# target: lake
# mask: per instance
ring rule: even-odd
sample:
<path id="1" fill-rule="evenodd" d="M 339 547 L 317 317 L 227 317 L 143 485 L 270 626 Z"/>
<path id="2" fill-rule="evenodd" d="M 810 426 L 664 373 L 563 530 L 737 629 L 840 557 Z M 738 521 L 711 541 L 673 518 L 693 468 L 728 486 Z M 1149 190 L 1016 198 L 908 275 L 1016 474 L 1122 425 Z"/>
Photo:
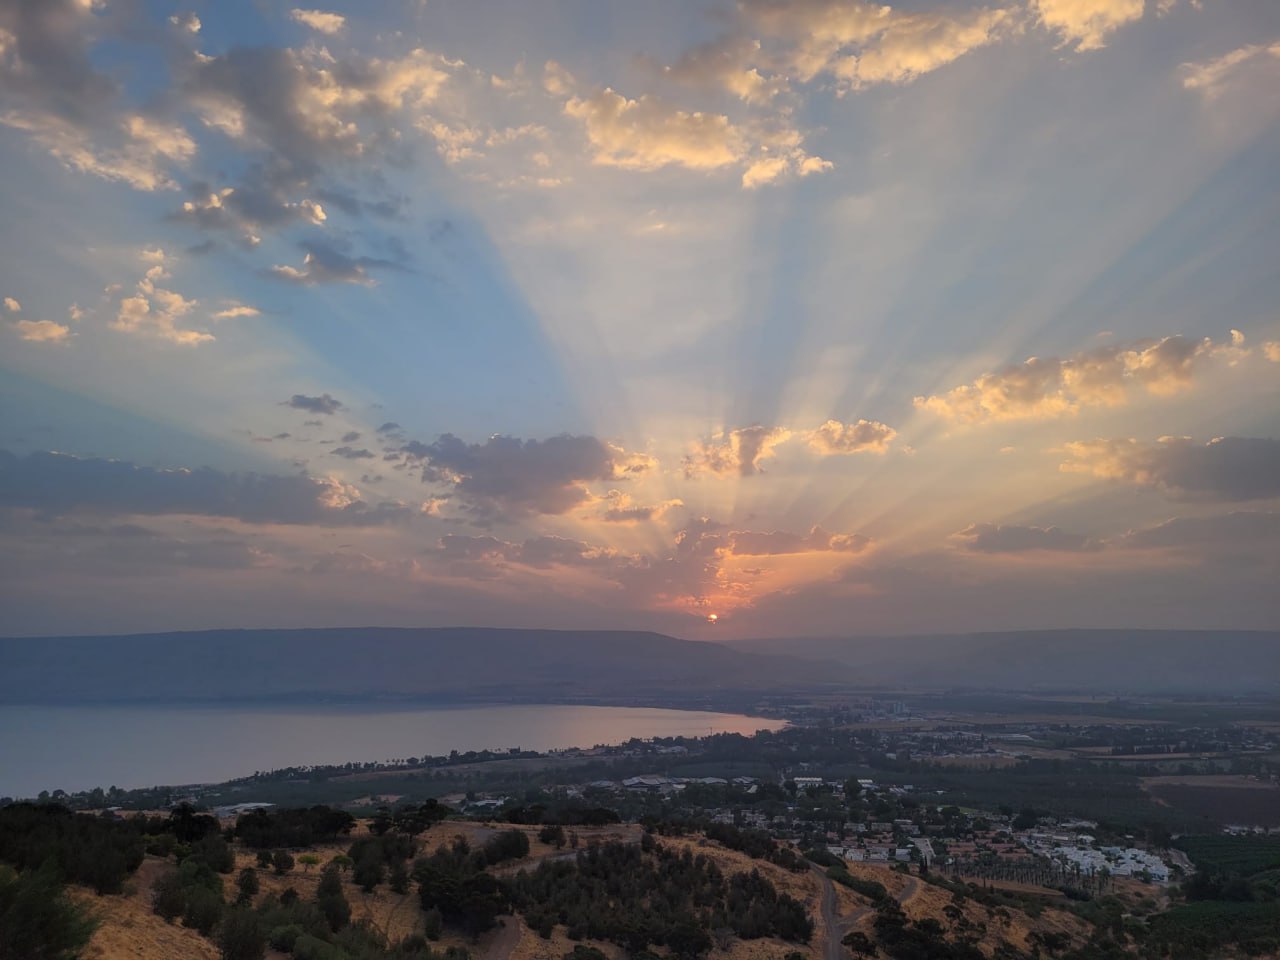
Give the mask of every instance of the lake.
<path id="1" fill-rule="evenodd" d="M 783 722 L 732 714 L 649 708 L 560 705 L 504 705 L 453 707 L 321 706 L 129 706 L 0 706 L 0 796 L 23 797 L 58 788 L 70 792 L 114 785 L 124 789 L 228 780 L 282 767 L 387 760 L 472 750 L 517 748 L 543 750 L 621 743 L 629 739 L 731 732 L 745 734 L 784 727 Z"/>

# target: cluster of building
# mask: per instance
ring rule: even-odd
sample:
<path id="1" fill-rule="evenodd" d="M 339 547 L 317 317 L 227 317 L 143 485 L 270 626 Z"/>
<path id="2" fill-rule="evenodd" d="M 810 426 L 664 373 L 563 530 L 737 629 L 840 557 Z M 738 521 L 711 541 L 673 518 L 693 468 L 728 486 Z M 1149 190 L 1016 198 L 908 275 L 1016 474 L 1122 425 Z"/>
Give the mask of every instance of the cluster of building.
<path id="1" fill-rule="evenodd" d="M 1170 867 L 1159 857 L 1151 852 L 1132 847 L 1097 846 L 1094 836 L 1086 834 L 1074 835 L 1033 831 L 1018 837 L 1023 846 L 1034 855 L 1049 858 L 1063 864 L 1078 867 L 1081 874 L 1092 876 L 1106 873 L 1112 876 L 1135 876 L 1164 884 L 1170 880 Z"/>

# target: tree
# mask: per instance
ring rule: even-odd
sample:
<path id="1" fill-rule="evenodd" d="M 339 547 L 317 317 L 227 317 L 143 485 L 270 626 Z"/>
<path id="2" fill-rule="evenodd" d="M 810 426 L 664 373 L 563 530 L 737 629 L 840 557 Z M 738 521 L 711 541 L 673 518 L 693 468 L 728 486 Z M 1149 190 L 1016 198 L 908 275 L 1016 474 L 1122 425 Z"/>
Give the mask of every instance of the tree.
<path id="1" fill-rule="evenodd" d="M 282 876 L 286 874 L 292 870 L 294 866 L 294 859 L 291 854 L 284 850 L 277 850 L 271 858 L 271 864 L 274 868 L 276 874 Z"/>
<path id="2" fill-rule="evenodd" d="M 557 849 L 562 849 L 567 841 L 566 833 L 561 825 L 557 824 L 548 824 L 541 829 L 538 835 L 539 842 L 554 846 Z"/>
<path id="3" fill-rule="evenodd" d="M 69 960 L 77 956 L 92 936 L 96 924 L 86 912 L 67 897 L 59 880 L 56 868 L 49 862 L 38 868 L 19 875 L 7 866 L 0 865 L 0 957 L 27 960 Z"/>
<path id="4" fill-rule="evenodd" d="M 299 863 L 303 864 L 304 872 L 309 872 L 310 868 L 319 864 L 322 860 L 318 855 L 310 853 L 305 853 L 296 858 Z"/>
<path id="5" fill-rule="evenodd" d="M 844 937 L 842 943 L 852 951 L 854 955 L 872 957 L 876 956 L 876 947 L 873 941 L 862 931 L 854 931 Z"/>
<path id="6" fill-rule="evenodd" d="M 323 871 L 317 890 L 316 903 L 332 932 L 338 932 L 350 923 L 351 909 L 343 891 L 340 870 L 338 866 L 332 863 Z"/>
<path id="7" fill-rule="evenodd" d="M 244 907 L 237 907 L 227 912 L 218 929 L 217 942 L 221 952 L 221 960 L 264 960 L 267 946 L 267 936 L 260 919 L 252 910 Z"/>
<path id="8" fill-rule="evenodd" d="M 260 891 L 260 884 L 257 872 L 252 866 L 242 869 L 237 880 L 238 894 L 238 902 L 249 904 Z"/>
<path id="9" fill-rule="evenodd" d="M 272 864 L 272 855 L 270 850 L 262 849 L 257 852 L 256 861 L 259 868 L 270 868 Z"/>

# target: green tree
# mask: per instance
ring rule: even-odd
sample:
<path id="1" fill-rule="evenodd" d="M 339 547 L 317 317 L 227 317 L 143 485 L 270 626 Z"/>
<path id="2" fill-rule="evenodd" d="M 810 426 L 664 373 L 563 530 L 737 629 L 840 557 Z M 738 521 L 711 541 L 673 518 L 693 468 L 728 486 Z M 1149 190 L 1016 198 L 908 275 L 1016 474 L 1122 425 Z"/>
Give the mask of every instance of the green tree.
<path id="1" fill-rule="evenodd" d="M 271 863 L 276 874 L 282 876 L 291 871 L 294 867 L 294 859 L 291 854 L 284 850 L 277 850 L 271 858 Z"/>

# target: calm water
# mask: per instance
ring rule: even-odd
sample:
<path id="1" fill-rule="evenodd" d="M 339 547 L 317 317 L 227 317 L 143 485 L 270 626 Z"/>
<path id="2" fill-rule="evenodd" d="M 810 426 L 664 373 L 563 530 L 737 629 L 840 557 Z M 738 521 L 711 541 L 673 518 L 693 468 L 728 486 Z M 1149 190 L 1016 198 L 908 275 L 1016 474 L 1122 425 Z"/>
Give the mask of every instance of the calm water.
<path id="1" fill-rule="evenodd" d="M 115 785 L 125 789 L 156 785 L 222 781 L 280 767 L 404 758 L 460 751 L 517 747 L 536 750 L 619 743 L 634 737 L 695 736 L 724 732 L 751 734 L 760 729 L 778 729 L 782 723 L 742 715 L 646 708 L 542 705 L 395 709 L 327 705 L 323 707 L 34 707 L 0 706 L 0 796 L 33 796 L 42 790 L 80 790 Z"/>

